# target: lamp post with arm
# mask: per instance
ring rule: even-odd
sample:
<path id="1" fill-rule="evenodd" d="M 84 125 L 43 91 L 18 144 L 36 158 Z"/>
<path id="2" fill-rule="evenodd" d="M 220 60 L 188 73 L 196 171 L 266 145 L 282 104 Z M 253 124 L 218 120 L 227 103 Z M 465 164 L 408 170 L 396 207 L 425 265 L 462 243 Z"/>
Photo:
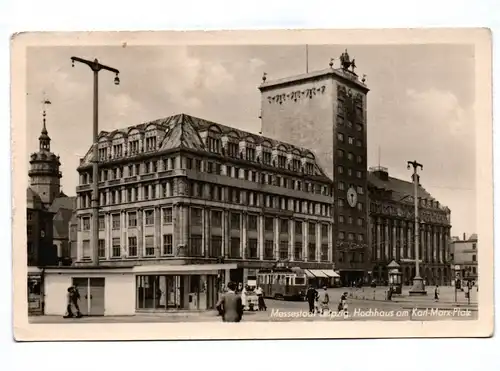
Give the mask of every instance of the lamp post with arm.
<path id="1" fill-rule="evenodd" d="M 92 227 L 91 232 L 92 237 L 91 244 L 92 260 L 94 265 L 99 265 L 98 241 L 99 241 L 99 219 L 98 215 L 99 211 L 98 172 L 98 99 L 98 74 L 101 70 L 105 70 L 115 73 L 114 85 L 119 85 L 120 81 L 118 76 L 119 74 L 119 70 L 102 64 L 96 59 L 92 61 L 73 56 L 71 59 L 73 68 L 75 61 L 89 66 L 93 72 L 93 144 L 92 163 L 93 167 L 92 186 Z"/>
<path id="2" fill-rule="evenodd" d="M 420 271 L 419 240 L 419 229 L 418 198 L 418 168 L 421 168 L 423 171 L 423 165 L 415 161 L 407 161 L 407 168 L 409 169 L 413 168 L 414 197 L 415 231 L 414 229 L 415 237 L 414 235 L 415 251 L 415 276 L 413 279 L 413 283 L 412 287 L 409 292 L 410 296 L 422 296 L 427 294 L 424 283 L 423 279 L 420 275 Z"/>

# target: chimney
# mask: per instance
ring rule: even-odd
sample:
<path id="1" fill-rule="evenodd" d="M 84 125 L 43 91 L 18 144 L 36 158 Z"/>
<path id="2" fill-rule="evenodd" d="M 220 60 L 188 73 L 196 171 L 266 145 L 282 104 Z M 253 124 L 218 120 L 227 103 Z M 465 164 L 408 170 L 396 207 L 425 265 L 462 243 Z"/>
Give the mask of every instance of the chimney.
<path id="1" fill-rule="evenodd" d="M 463 233 L 463 239 L 465 242 L 466 238 L 466 233 Z"/>

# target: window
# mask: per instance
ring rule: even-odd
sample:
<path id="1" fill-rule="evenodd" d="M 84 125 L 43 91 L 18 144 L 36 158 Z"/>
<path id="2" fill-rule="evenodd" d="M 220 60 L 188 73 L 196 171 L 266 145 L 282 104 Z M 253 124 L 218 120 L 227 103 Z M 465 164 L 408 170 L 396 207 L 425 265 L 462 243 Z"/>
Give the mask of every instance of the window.
<path id="1" fill-rule="evenodd" d="M 358 147 L 362 147 L 362 141 L 358 139 L 357 141 L 356 139 L 356 146 Z"/>
<path id="2" fill-rule="evenodd" d="M 82 229 L 83 231 L 87 231 L 90 230 L 90 219 L 89 217 L 86 217 L 82 218 Z"/>
<path id="3" fill-rule="evenodd" d="M 362 131 L 362 125 L 360 124 L 356 124 L 355 127 L 357 131 Z"/>
<path id="4" fill-rule="evenodd" d="M 473 255 L 472 256 L 472 261 L 475 262 L 477 258 L 475 254 Z"/>
<path id="5" fill-rule="evenodd" d="M 112 214 L 112 229 L 116 230 L 119 229 L 120 229 L 120 214 Z"/>
<path id="6" fill-rule="evenodd" d="M 348 224 L 353 224 L 353 219 L 350 215 L 348 218 Z"/>
<path id="7" fill-rule="evenodd" d="M 340 240 L 344 240 L 345 238 L 345 233 L 341 231 L 340 233 L 339 231 L 338 237 Z"/>
<path id="8" fill-rule="evenodd" d="M 328 244 L 321 244 L 321 248 L 320 253 L 321 253 L 320 260 L 323 261 L 328 261 Z"/>
<path id="9" fill-rule="evenodd" d="M 211 210 L 212 219 L 211 217 L 212 227 L 220 228 L 222 225 L 222 212 L 217 210 L 213 210 L 212 212 Z"/>
<path id="10" fill-rule="evenodd" d="M 288 234 L 289 224 L 288 220 L 286 219 L 281 219 L 280 222 L 280 233 L 287 234 Z"/>
<path id="11" fill-rule="evenodd" d="M 128 226 L 129 228 L 136 227 L 137 225 L 137 212 L 129 212 L 128 215 Z"/>
<path id="12" fill-rule="evenodd" d="M 191 216 L 191 225 L 196 226 L 201 226 L 202 224 L 202 209 L 198 208 L 191 208 L 190 212 Z"/>
<path id="13" fill-rule="evenodd" d="M 354 138 L 349 136 L 348 140 L 348 144 L 350 144 L 350 145 L 354 144 Z"/>
<path id="14" fill-rule="evenodd" d="M 230 226 L 231 229 L 235 230 L 239 230 L 240 228 L 240 214 L 238 213 L 231 213 Z"/>
<path id="15" fill-rule="evenodd" d="M 288 251 L 289 245 L 288 241 L 280 241 L 279 246 L 279 258 L 284 260 L 287 259 L 288 259 Z"/>
<path id="16" fill-rule="evenodd" d="M 235 258 L 240 258 L 240 238 L 236 237 L 231 237 L 230 240 L 230 257 Z"/>
<path id="17" fill-rule="evenodd" d="M 474 243 L 472 245 L 472 249 L 476 249 L 477 245 L 478 244 Z"/>
<path id="18" fill-rule="evenodd" d="M 154 215 L 154 210 L 146 210 L 144 211 L 145 217 L 145 225 L 149 226 L 154 225 L 155 220 Z"/>
<path id="19" fill-rule="evenodd" d="M 105 258 L 105 240 L 103 239 L 99 239 L 98 242 L 98 257 L 101 258 Z"/>
<path id="20" fill-rule="evenodd" d="M 85 259 L 90 259 L 91 257 L 90 240 L 83 240 L 82 243 L 82 258 Z"/>
<path id="21" fill-rule="evenodd" d="M 361 179 L 362 177 L 362 172 L 360 171 L 356 171 L 356 174 L 357 178 Z"/>
<path id="22" fill-rule="evenodd" d="M 356 158 L 357 163 L 362 163 L 363 161 L 362 156 L 358 155 Z"/>
<path id="23" fill-rule="evenodd" d="M 192 256 L 201 256 L 202 254 L 202 235 L 192 235 L 190 236 L 189 247 L 189 255 Z"/>
<path id="24" fill-rule="evenodd" d="M 248 239 L 248 254 L 249 254 L 248 258 L 255 259 L 259 258 L 258 257 L 258 240 L 255 238 L 252 238 Z"/>
<path id="25" fill-rule="evenodd" d="M 353 154 L 349 152 L 348 155 L 348 159 L 349 161 L 353 161 L 354 157 L 354 154 Z"/>
<path id="26" fill-rule="evenodd" d="M 310 238 L 315 236 L 316 234 L 316 224 L 314 223 L 309 223 L 308 227 L 308 231 L 309 235 Z"/>
<path id="27" fill-rule="evenodd" d="M 339 174 L 343 174 L 344 170 L 343 166 L 339 166 L 338 165 L 337 170 Z"/>
<path id="28" fill-rule="evenodd" d="M 32 212 L 27 212 L 27 220 L 30 221 L 32 220 Z"/>
<path id="29" fill-rule="evenodd" d="M 281 168 L 285 168 L 286 166 L 286 157 L 282 155 L 278 155 L 278 166 Z"/>
<path id="30" fill-rule="evenodd" d="M 348 168 L 348 173 L 347 171 L 348 175 L 348 176 L 352 176 L 352 169 L 350 168 Z"/>
<path id="31" fill-rule="evenodd" d="M 357 192 L 359 195 L 363 195 L 364 193 L 363 187 L 359 186 L 357 186 Z"/>
<path id="32" fill-rule="evenodd" d="M 238 155 L 238 153 L 239 147 L 237 143 L 228 142 L 227 145 L 227 151 L 229 156 L 233 157 L 237 157 Z"/>
<path id="33" fill-rule="evenodd" d="M 297 241 L 295 242 L 294 251 L 294 259 L 297 260 L 302 260 L 303 258 L 303 252 L 302 243 L 301 241 Z"/>
<path id="34" fill-rule="evenodd" d="M 113 238 L 112 241 L 112 257 L 120 257 L 121 255 L 121 249 L 120 242 L 120 238 Z"/>
<path id="35" fill-rule="evenodd" d="M 137 256 L 137 237 L 128 237 L 128 256 L 133 257 Z"/>
<path id="36" fill-rule="evenodd" d="M 188 157 L 187 159 L 186 157 L 186 169 L 192 169 L 192 159 Z"/>
<path id="37" fill-rule="evenodd" d="M 321 237 L 325 239 L 328 238 L 328 232 L 329 226 L 326 224 L 322 224 L 321 227 Z"/>
<path id="38" fill-rule="evenodd" d="M 362 203 L 358 203 L 357 205 L 357 209 L 360 211 L 363 211 L 363 204 Z"/>
<path id="39" fill-rule="evenodd" d="M 352 233 L 348 233 L 348 240 L 353 241 L 354 239 L 354 234 Z"/>
<path id="40" fill-rule="evenodd" d="M 274 219 L 270 217 L 266 217 L 265 220 L 265 231 L 274 231 Z"/>
<path id="41" fill-rule="evenodd" d="M 338 189 L 340 190 L 344 190 L 345 188 L 345 184 L 343 182 L 339 182 L 338 185 Z"/>
<path id="42" fill-rule="evenodd" d="M 163 235 L 162 254 L 165 255 L 172 255 L 173 253 L 173 238 L 172 234 L 165 234 Z"/>
<path id="43" fill-rule="evenodd" d="M 31 226 L 27 226 L 27 235 L 28 237 L 32 237 L 33 233 L 33 227 Z"/>
<path id="44" fill-rule="evenodd" d="M 358 218 L 357 221 L 357 225 L 359 226 L 363 226 L 364 223 L 362 218 Z"/>
<path id="45" fill-rule="evenodd" d="M 268 165 L 270 165 L 271 161 L 271 153 L 267 151 L 264 151 L 262 155 L 263 159 L 262 160 L 263 164 Z"/>
<path id="46" fill-rule="evenodd" d="M 145 255 L 148 256 L 154 256 L 155 252 L 154 241 L 154 236 L 152 235 L 147 235 L 149 236 L 145 236 Z"/>
<path id="47" fill-rule="evenodd" d="M 296 221 L 295 224 L 295 234 L 299 236 L 303 235 L 302 234 L 302 222 L 298 221 Z"/>
<path id="48" fill-rule="evenodd" d="M 364 240 L 364 235 L 362 234 L 358 234 L 357 237 L 358 242 L 363 242 Z"/>
<path id="49" fill-rule="evenodd" d="M 257 215 L 250 215 L 252 214 L 248 215 L 248 230 L 254 231 L 258 230 L 257 229 L 258 218 Z"/>
<path id="50" fill-rule="evenodd" d="M 309 242 L 308 247 L 308 260 L 311 261 L 315 261 L 316 259 L 316 243 L 314 242 Z"/>
<path id="51" fill-rule="evenodd" d="M 250 147 L 247 147 L 246 150 L 246 159 L 250 161 L 255 161 L 255 149 Z"/>
<path id="52" fill-rule="evenodd" d="M 273 259 L 274 257 L 274 241 L 272 240 L 265 240 L 264 249 L 264 259 Z"/>
<path id="53" fill-rule="evenodd" d="M 339 207 L 343 207 L 344 205 L 344 200 L 343 199 L 339 199 L 338 201 L 338 205 Z"/>
<path id="54" fill-rule="evenodd" d="M 345 221 L 344 217 L 343 215 L 339 215 L 339 219 L 338 217 L 339 221 L 339 224 L 343 224 Z"/>
<path id="55" fill-rule="evenodd" d="M 212 236 L 211 238 L 211 242 L 209 256 L 212 257 L 219 257 L 223 255 L 222 252 L 222 237 L 220 236 Z"/>
<path id="56" fill-rule="evenodd" d="M 338 140 L 341 142 L 345 141 L 344 140 L 344 134 L 342 133 L 338 133 Z"/>
<path id="57" fill-rule="evenodd" d="M 172 223 L 172 210 L 174 209 L 170 208 L 172 207 L 162 208 L 163 220 L 163 224 L 168 224 Z"/>

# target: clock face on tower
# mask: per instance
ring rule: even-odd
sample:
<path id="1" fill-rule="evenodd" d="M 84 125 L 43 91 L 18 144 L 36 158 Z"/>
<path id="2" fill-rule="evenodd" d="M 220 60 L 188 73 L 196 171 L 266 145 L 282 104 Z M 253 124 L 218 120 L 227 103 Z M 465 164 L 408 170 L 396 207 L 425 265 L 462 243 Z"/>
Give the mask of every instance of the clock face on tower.
<path id="1" fill-rule="evenodd" d="M 351 207 L 355 207 L 357 204 L 357 194 L 356 190 L 352 187 L 350 187 L 347 192 L 347 199 L 348 203 Z"/>

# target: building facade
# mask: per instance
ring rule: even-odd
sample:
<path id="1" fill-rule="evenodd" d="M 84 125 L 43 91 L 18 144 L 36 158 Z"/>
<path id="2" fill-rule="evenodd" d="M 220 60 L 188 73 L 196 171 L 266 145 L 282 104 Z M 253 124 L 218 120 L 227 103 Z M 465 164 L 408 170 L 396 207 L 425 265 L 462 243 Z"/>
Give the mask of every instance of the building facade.
<path id="1" fill-rule="evenodd" d="M 332 183 L 319 166 L 313 153 L 309 150 L 182 114 L 113 132 L 101 132 L 99 142 L 100 180 L 99 252 L 100 266 L 192 264 L 214 264 L 222 261 L 236 266 L 229 270 L 227 279 L 243 283 L 260 268 L 271 267 L 278 261 L 303 268 L 332 269 L 333 237 L 332 218 L 333 212 Z M 77 265 L 82 266 L 92 265 L 91 243 L 92 233 L 91 213 L 92 153 L 91 148 L 78 169 L 81 184 L 77 187 Z M 142 282 L 137 285 L 137 291 L 146 285 Z M 160 290 L 165 291 L 165 283 Z"/>
<path id="2" fill-rule="evenodd" d="M 451 258 L 453 267 L 458 266 L 458 275 L 460 279 L 478 282 L 479 278 L 478 269 L 478 237 L 476 233 L 468 237 L 464 234 L 462 240 L 455 236 L 452 240 L 451 245 Z"/>
<path id="3" fill-rule="evenodd" d="M 387 168 L 377 167 L 371 169 L 368 175 L 370 206 L 370 214 L 369 225 L 371 237 L 371 246 L 370 257 L 371 263 L 370 274 L 371 278 L 380 283 L 388 282 L 388 266 L 393 260 L 400 266 L 403 284 L 410 285 L 415 274 L 415 242 L 414 183 L 390 177 Z M 449 285 L 453 277 L 450 267 L 450 210 L 436 200 L 419 184 L 418 188 L 420 229 L 419 236 L 419 256 L 421 277 L 425 280 L 428 285 Z"/>
<path id="4" fill-rule="evenodd" d="M 367 94 L 369 90 L 365 84 L 365 78 L 360 79 L 354 71 L 355 65 L 346 52 L 340 56 L 341 64 L 340 68 L 334 68 L 332 62 L 328 69 L 280 79 L 270 80 L 265 76 L 260 87 L 262 130 L 264 135 L 274 137 L 309 148 L 314 148 L 317 160 L 329 178 L 333 179 L 335 192 L 334 223 L 335 248 L 334 263 L 343 283 L 347 285 L 360 280 L 366 280 L 369 266 L 368 202 L 367 181 Z"/>

